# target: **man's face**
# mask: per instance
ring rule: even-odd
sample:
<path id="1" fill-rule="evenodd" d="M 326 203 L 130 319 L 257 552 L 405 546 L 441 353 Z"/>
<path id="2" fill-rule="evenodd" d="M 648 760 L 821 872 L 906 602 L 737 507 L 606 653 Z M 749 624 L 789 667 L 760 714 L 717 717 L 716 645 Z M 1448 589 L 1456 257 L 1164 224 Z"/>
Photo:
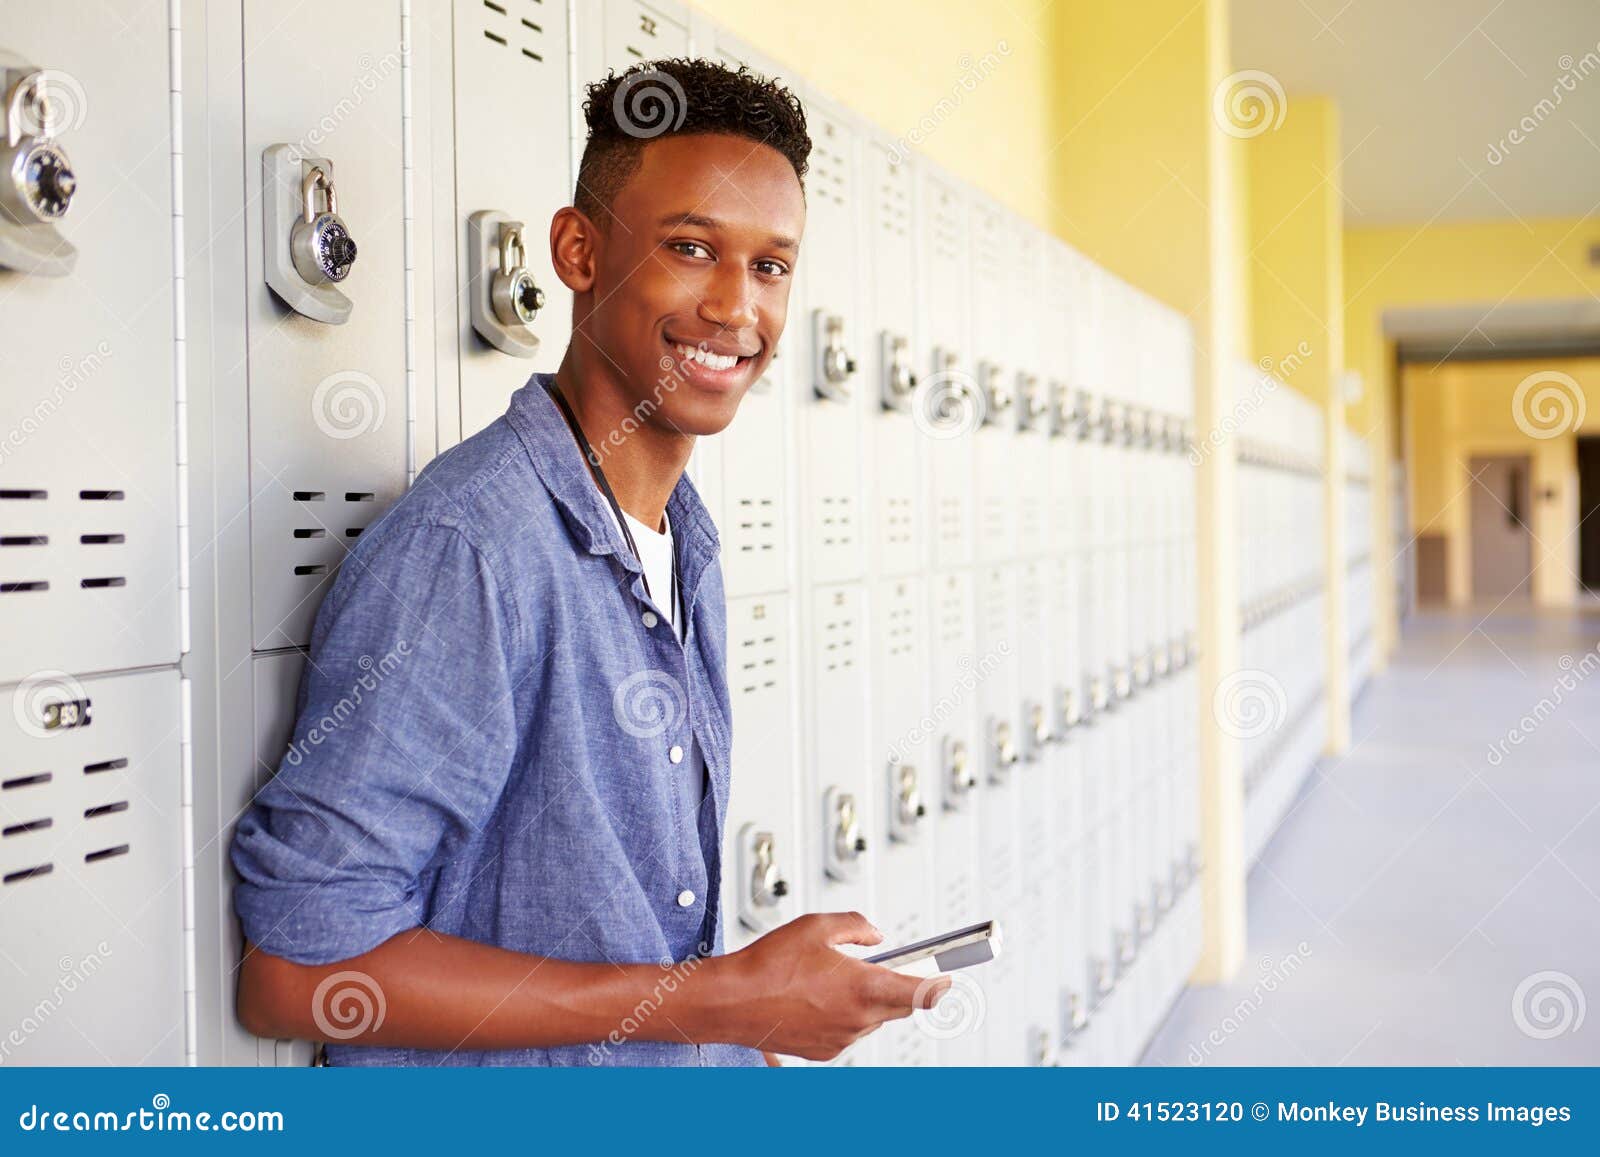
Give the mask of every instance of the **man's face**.
<path id="1" fill-rule="evenodd" d="M 765 372 L 783 328 L 806 213 L 801 185 L 788 159 L 770 147 L 728 134 L 666 136 L 645 146 L 642 163 L 614 200 L 610 222 L 595 242 L 595 276 L 588 313 L 579 326 L 600 351 L 600 361 L 636 403 L 635 412 L 652 426 L 694 435 L 716 434 L 730 424 L 746 391 Z"/>

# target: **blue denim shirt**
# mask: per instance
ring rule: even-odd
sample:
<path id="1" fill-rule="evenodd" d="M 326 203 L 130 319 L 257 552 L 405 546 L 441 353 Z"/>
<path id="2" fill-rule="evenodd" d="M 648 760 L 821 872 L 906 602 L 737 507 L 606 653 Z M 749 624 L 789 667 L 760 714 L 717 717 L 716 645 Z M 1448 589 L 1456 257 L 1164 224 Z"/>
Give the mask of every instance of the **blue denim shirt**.
<path id="1" fill-rule="evenodd" d="M 348 959 L 415 925 L 525 953 L 576 961 L 675 964 L 679 978 L 722 944 L 721 841 L 729 789 L 730 715 L 725 673 L 726 615 L 717 530 L 687 475 L 677 483 L 666 510 L 681 544 L 681 586 L 689 621 L 684 642 L 645 593 L 641 575 L 548 389 L 551 375 L 534 375 L 495 423 L 430 462 L 406 494 L 358 539 L 318 612 L 289 751 L 238 825 L 230 857 L 240 877 L 233 898 L 247 938 L 270 954 L 311 965 Z M 737 1046 L 641 1041 L 629 1037 L 655 1004 L 642 1006 L 608 1041 L 547 1049 L 432 1051 L 329 1044 L 333 1064 L 578 1065 L 760 1065 L 761 1053 Z M 692 727 L 711 781 L 701 806 L 690 749 Z M 316 1009 L 337 1031 L 345 1031 L 360 1004 Z M 322 1003 L 337 1006 L 337 985 Z M 607 432 L 587 431 L 597 447 Z"/>

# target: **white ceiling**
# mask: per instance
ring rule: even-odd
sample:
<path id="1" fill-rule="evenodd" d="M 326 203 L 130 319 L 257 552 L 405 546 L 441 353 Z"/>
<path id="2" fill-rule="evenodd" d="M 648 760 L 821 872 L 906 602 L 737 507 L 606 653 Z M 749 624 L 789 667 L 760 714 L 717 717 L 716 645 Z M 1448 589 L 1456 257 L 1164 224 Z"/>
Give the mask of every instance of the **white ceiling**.
<path id="1" fill-rule="evenodd" d="M 1365 225 L 1589 215 L 1600 209 L 1600 4 L 1593 0 L 1234 0 L 1231 13 L 1233 69 L 1262 69 L 1276 78 L 1292 99 L 1297 94 L 1335 97 L 1342 111 L 1343 188 L 1348 222 Z M 1520 144 L 1508 139 L 1525 116 L 1537 124 Z M 1503 158 L 1491 164 L 1492 148 Z"/>

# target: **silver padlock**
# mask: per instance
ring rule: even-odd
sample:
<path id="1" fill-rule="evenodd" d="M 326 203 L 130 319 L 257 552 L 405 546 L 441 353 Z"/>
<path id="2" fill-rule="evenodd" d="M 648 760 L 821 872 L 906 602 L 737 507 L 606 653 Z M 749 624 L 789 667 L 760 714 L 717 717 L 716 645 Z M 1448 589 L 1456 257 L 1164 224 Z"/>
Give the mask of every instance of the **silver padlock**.
<path id="1" fill-rule="evenodd" d="M 1014 402 L 1012 391 L 1004 382 L 1000 368 L 992 362 L 984 361 L 978 365 L 978 382 L 984 396 L 986 406 L 983 425 L 1001 425 Z"/>
<path id="2" fill-rule="evenodd" d="M 867 849 L 867 842 L 862 832 L 858 808 L 853 794 L 830 788 L 826 802 L 831 818 L 830 844 L 825 869 L 830 877 L 842 880 L 853 880 L 858 873 L 860 859 Z"/>
<path id="3" fill-rule="evenodd" d="M 949 810 L 959 810 L 966 806 L 968 795 L 977 787 L 977 779 L 971 767 L 971 762 L 965 741 L 955 738 L 947 738 L 945 742 L 945 771 L 948 790 L 946 805 Z"/>
<path id="4" fill-rule="evenodd" d="M 348 275 L 356 257 L 356 246 L 337 210 L 337 195 L 332 181 L 320 167 L 312 167 L 301 180 L 302 215 L 291 232 L 291 256 L 296 270 L 308 285 L 342 282 Z M 325 192 L 326 210 L 316 211 L 318 188 Z"/>
<path id="5" fill-rule="evenodd" d="M 1021 430 L 1033 430 L 1039 428 L 1041 420 L 1047 414 L 1047 407 L 1040 389 L 1040 381 L 1038 375 L 1025 371 L 1019 371 L 1016 376 L 1016 394 L 1018 401 L 1017 426 Z"/>
<path id="6" fill-rule="evenodd" d="M 46 73 L 35 70 L 22 76 L 6 95 L 7 152 L 6 161 L 7 178 L 0 190 L 0 206 L 11 220 L 23 226 L 60 220 L 70 208 L 76 188 L 76 177 L 65 151 L 50 137 L 51 116 Z M 24 124 L 24 112 L 31 110 L 39 136 L 29 135 Z"/>
<path id="7" fill-rule="evenodd" d="M 889 771 L 890 778 L 891 808 L 890 837 L 897 842 L 909 843 L 915 839 L 918 826 L 927 811 L 921 794 L 918 771 L 915 766 L 891 760 Z"/>
<path id="8" fill-rule="evenodd" d="M 884 409 L 904 411 L 909 408 L 911 397 L 918 383 L 918 376 L 911 367 L 909 343 L 905 337 L 886 330 L 881 334 L 881 360 L 883 376 L 881 395 L 881 403 Z"/>
<path id="9" fill-rule="evenodd" d="M 502 222 L 499 249 L 499 268 L 491 282 L 491 303 L 496 316 L 506 326 L 531 326 L 545 303 L 545 292 L 538 286 L 526 263 L 526 253 L 520 226 Z"/>
<path id="10" fill-rule="evenodd" d="M 990 778 L 993 783 L 1002 784 L 1009 780 L 1010 772 L 1017 762 L 1019 757 L 1010 722 L 1004 719 L 993 719 L 990 725 Z"/>
<path id="11" fill-rule="evenodd" d="M 818 308 L 813 311 L 814 387 L 817 396 L 842 402 L 850 396 L 844 385 L 857 370 L 856 361 L 849 354 L 844 341 L 845 322 L 843 316 Z"/>
<path id="12" fill-rule="evenodd" d="M 774 839 L 772 833 L 762 833 L 755 837 L 754 851 L 755 863 L 750 883 L 752 902 L 759 907 L 775 907 L 788 892 L 788 887 L 775 860 Z"/>

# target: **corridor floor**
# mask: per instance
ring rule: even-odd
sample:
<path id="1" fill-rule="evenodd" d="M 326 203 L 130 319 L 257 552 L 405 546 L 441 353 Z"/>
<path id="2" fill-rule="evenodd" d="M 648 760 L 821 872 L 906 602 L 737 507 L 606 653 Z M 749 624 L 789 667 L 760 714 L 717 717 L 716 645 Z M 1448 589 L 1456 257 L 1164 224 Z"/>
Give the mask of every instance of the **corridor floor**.
<path id="1" fill-rule="evenodd" d="M 1292 810 L 1249 876 L 1247 960 L 1230 985 L 1188 989 L 1146 1051 L 1143 1063 L 1162 1065 L 1600 1064 L 1600 989 L 1600 615 L 1438 612 L 1412 616 L 1389 668 L 1370 682 L 1355 707 L 1351 750 L 1314 770 Z"/>

